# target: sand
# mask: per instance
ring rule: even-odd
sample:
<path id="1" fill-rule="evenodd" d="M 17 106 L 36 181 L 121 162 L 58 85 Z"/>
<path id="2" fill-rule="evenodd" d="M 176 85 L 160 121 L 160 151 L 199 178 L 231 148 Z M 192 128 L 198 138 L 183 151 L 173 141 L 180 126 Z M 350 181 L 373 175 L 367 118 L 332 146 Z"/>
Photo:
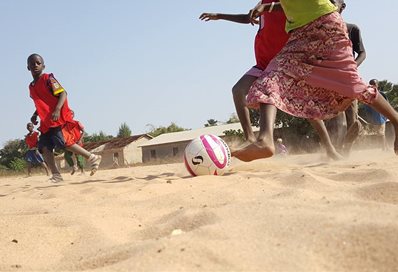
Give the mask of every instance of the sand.
<path id="1" fill-rule="evenodd" d="M 321 154 L 302 155 L 260 160 L 249 164 L 234 160 L 230 171 L 224 176 L 189 177 L 183 164 L 132 167 L 112 170 L 101 170 L 93 177 L 64 174 L 65 181 L 59 184 L 49 184 L 44 176 L 0 178 L 0 271 L 79 271 L 84 270 L 107 271 L 398 271 L 398 158 L 391 153 L 371 150 L 354 153 L 352 159 L 336 162 L 327 161 Z"/>

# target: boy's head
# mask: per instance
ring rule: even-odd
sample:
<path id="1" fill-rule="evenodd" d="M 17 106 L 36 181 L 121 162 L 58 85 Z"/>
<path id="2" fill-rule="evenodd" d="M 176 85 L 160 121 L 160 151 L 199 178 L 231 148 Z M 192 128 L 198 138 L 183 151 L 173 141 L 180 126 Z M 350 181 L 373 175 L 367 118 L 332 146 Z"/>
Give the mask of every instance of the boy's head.
<path id="1" fill-rule="evenodd" d="M 33 54 L 29 56 L 27 60 L 27 67 L 28 69 L 31 73 L 33 77 L 37 77 L 40 76 L 45 68 L 44 61 L 42 57 L 40 55 L 36 54 Z"/>
<path id="2" fill-rule="evenodd" d="M 26 126 L 28 131 L 32 132 L 34 128 L 34 127 L 33 123 L 30 122 L 26 124 L 28 125 Z"/>
<path id="3" fill-rule="evenodd" d="M 341 13 L 342 13 L 345 8 L 346 8 L 346 4 L 345 4 L 344 0 L 329 0 L 338 8 L 338 12 Z"/>
<path id="4" fill-rule="evenodd" d="M 371 79 L 369 82 L 370 85 L 376 87 L 377 89 L 379 84 L 377 79 Z"/>

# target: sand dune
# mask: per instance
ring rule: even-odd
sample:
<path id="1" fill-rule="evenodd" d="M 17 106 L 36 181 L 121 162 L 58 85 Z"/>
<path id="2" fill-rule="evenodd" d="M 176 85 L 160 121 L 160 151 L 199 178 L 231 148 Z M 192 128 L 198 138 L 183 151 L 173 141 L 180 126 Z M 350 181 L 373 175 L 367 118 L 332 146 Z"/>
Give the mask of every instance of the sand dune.
<path id="1" fill-rule="evenodd" d="M 350 160 L 329 162 L 320 154 L 293 156 L 243 163 L 234 160 L 230 171 L 224 176 L 189 177 L 182 164 L 134 167 L 114 170 L 101 170 L 93 177 L 64 175 L 65 183 L 49 184 L 44 176 L 5 178 L 0 179 L 0 271 L 79 271 L 83 270 L 116 271 L 398 271 L 398 159 L 394 154 L 372 151 L 355 152 Z"/>

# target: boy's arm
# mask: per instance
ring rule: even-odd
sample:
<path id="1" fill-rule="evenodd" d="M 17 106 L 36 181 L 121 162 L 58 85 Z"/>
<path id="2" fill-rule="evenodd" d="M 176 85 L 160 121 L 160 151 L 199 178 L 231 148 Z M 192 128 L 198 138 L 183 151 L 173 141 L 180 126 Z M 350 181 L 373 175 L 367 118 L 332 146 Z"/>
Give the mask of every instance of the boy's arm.
<path id="1" fill-rule="evenodd" d="M 53 121 L 57 121 L 59 118 L 61 110 L 66 100 L 67 96 L 67 94 L 63 87 L 60 84 L 54 77 L 52 74 L 50 74 L 49 79 L 49 85 L 52 91 L 53 95 L 58 97 L 58 102 L 52 114 L 52 119 Z"/>
<path id="2" fill-rule="evenodd" d="M 224 20 L 239 23 L 244 24 L 248 24 L 250 23 L 250 19 L 249 14 L 232 14 L 212 13 L 202 13 L 199 17 L 199 19 L 204 21 L 217 20 Z"/>
<path id="3" fill-rule="evenodd" d="M 57 121 L 59 118 L 62 107 L 66 101 L 67 95 L 65 91 L 64 91 L 60 93 L 58 97 L 58 102 L 53 113 L 52 114 L 52 119 L 53 121 Z"/>
<path id="4" fill-rule="evenodd" d="M 31 122 L 35 125 L 39 124 L 38 123 L 37 119 L 38 115 L 37 111 L 35 111 L 32 115 L 30 121 L 31 119 Z"/>
<path id="5" fill-rule="evenodd" d="M 353 43 L 353 49 L 355 53 L 357 53 L 355 60 L 357 64 L 357 66 L 360 66 L 363 61 L 364 61 L 366 57 L 366 53 L 362 40 L 360 29 L 355 25 L 354 25 L 352 30 L 351 31 L 351 39 Z"/>

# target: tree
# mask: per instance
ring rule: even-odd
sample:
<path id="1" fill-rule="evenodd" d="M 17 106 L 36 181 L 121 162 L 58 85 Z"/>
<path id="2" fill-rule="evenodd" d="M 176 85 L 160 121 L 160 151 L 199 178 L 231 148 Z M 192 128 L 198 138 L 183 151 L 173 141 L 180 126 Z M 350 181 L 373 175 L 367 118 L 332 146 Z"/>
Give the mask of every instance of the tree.
<path id="1" fill-rule="evenodd" d="M 119 127 L 119 131 L 117 137 L 119 138 L 123 138 L 130 137 L 132 133 L 130 129 L 126 123 L 124 123 Z"/>
<path id="2" fill-rule="evenodd" d="M 229 119 L 226 123 L 229 124 L 235 123 L 239 123 L 240 121 L 238 117 L 234 112 L 233 115 L 232 113 Z"/>
<path id="3" fill-rule="evenodd" d="M 218 125 L 218 121 L 214 119 L 209 119 L 208 121 L 207 119 L 207 124 L 203 125 L 206 127 L 216 126 Z"/>
<path id="4" fill-rule="evenodd" d="M 152 127 L 152 129 L 148 134 L 152 136 L 152 137 L 156 137 L 160 135 L 165 133 L 169 133 L 183 131 L 190 130 L 180 127 L 174 123 L 172 123 L 167 127 L 161 126 L 156 128 L 152 125 L 146 125 Z"/>
<path id="5" fill-rule="evenodd" d="M 99 142 L 108 140 L 113 138 L 114 137 L 110 135 L 106 135 L 103 131 L 98 132 L 100 133 L 95 133 L 91 135 L 85 134 L 84 138 L 84 142 Z"/>
<path id="6" fill-rule="evenodd" d="M 27 147 L 24 141 L 24 140 L 17 139 L 15 140 L 11 140 L 6 143 L 4 147 L 0 151 L 0 164 L 10 169 L 16 170 L 20 170 L 20 166 L 23 165 L 21 162 L 24 158 L 27 151 Z M 14 169 L 16 165 L 18 169 Z"/>
<path id="7" fill-rule="evenodd" d="M 396 111 L 397 109 L 398 111 L 398 85 L 396 84 L 394 84 L 386 80 L 383 80 L 379 82 L 379 89 L 385 93 L 390 103 Z"/>

